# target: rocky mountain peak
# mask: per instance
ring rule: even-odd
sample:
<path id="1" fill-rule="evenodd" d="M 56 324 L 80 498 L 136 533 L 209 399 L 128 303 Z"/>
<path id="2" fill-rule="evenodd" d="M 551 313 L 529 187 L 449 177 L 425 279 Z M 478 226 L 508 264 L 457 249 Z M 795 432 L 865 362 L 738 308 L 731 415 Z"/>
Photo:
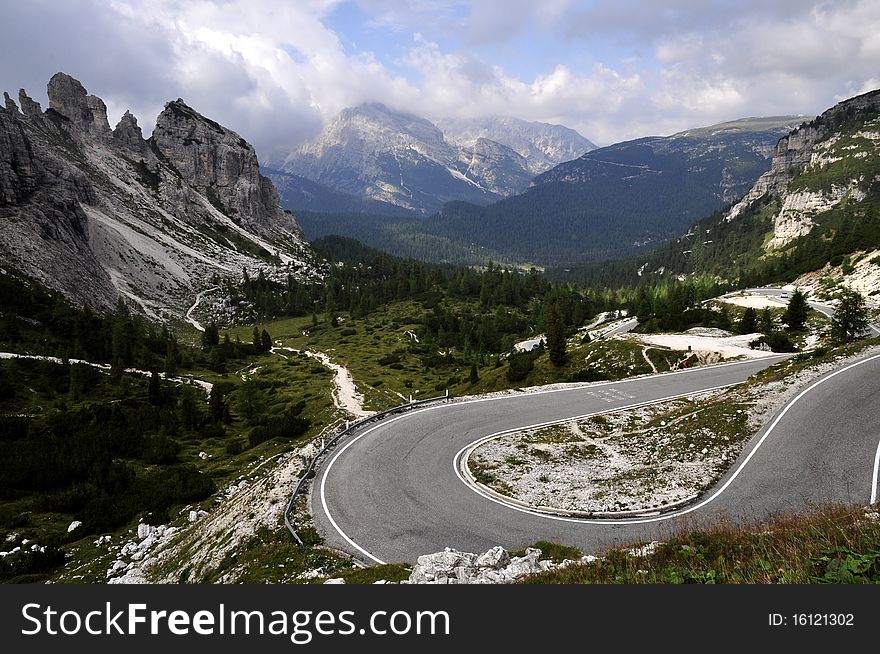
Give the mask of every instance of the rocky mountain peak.
<path id="1" fill-rule="evenodd" d="M 79 81 L 64 73 L 58 72 L 50 80 L 47 87 L 50 108 L 68 119 L 74 127 L 84 132 L 97 136 L 102 136 L 110 133 L 106 105 L 101 99 L 93 95 L 88 95 L 87 91 Z"/>
<path id="2" fill-rule="evenodd" d="M 139 149 L 145 147 L 142 131 L 137 122 L 137 118 L 127 110 L 123 115 L 119 122 L 113 131 L 113 138 L 133 148 Z"/>
<path id="3" fill-rule="evenodd" d="M 29 117 L 36 116 L 41 116 L 43 112 L 40 104 L 29 97 L 24 89 L 19 89 L 19 105 L 21 106 L 21 110 L 24 115 Z"/>
<path id="4" fill-rule="evenodd" d="M 0 221 L 4 233 L 0 243 L 0 261 L 81 303 L 97 309 L 111 309 L 121 297 L 151 319 L 180 319 L 196 292 L 205 288 L 215 276 L 235 276 L 243 269 L 285 279 L 287 275 L 312 275 L 312 257 L 293 216 L 282 210 L 273 184 L 261 177 L 253 148 L 237 134 L 204 117 L 180 100 L 168 103 L 157 124 L 152 143 L 144 140 L 136 117 L 127 111 L 111 133 L 104 104 L 72 77 L 59 73 L 49 83 L 50 109 L 45 112 L 22 90 L 19 95 L 24 116 L 7 95 L 0 107 Z"/>
<path id="5" fill-rule="evenodd" d="M 292 231 L 298 232 L 298 227 L 293 219 L 286 219 L 280 207 L 278 194 L 271 181 L 261 175 L 257 156 L 252 145 L 233 131 L 200 114 L 179 98 L 167 103 L 157 119 L 151 140 L 162 154 L 189 184 L 204 194 L 216 208 L 234 220 L 259 230 L 274 222 L 285 222 Z"/>
<path id="6" fill-rule="evenodd" d="M 4 91 L 4 101 L 6 110 L 16 113 L 18 113 L 18 107 L 14 101 L 9 95 L 8 93 Z"/>

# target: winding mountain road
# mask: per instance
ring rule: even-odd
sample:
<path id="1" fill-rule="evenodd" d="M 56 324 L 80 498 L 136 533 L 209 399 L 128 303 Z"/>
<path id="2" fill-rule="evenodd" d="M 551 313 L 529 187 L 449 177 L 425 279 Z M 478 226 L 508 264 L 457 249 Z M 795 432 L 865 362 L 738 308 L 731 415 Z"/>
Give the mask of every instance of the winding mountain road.
<path id="1" fill-rule="evenodd" d="M 468 551 L 484 551 L 498 544 L 513 550 L 540 539 L 575 545 L 590 553 L 640 540 L 661 540 L 673 531 L 723 516 L 740 522 L 760 519 L 777 512 L 805 509 L 826 502 L 865 503 L 876 499 L 880 433 L 880 355 L 867 357 L 817 379 L 788 404 L 751 441 L 720 483 L 697 503 L 668 514 L 618 519 L 583 519 L 541 514 L 500 502 L 461 480 L 457 459 L 472 442 L 503 431 L 628 407 L 737 384 L 785 357 L 779 356 L 563 389 L 475 399 L 416 410 L 365 429 L 342 444 L 321 467 L 311 490 L 312 515 L 328 543 L 369 562 L 414 561 L 419 555 L 451 547 Z"/>

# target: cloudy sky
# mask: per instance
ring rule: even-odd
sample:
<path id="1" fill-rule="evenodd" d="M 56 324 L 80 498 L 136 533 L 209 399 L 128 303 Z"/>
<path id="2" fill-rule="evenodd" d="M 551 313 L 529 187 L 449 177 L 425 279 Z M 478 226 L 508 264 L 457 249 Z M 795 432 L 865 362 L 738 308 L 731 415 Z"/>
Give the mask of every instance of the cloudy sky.
<path id="1" fill-rule="evenodd" d="M 21 86 L 46 107 L 45 83 L 59 69 L 71 74 L 108 103 L 111 125 L 130 107 L 148 134 L 165 101 L 181 97 L 199 111 L 236 130 L 255 144 L 263 159 L 294 149 L 341 109 L 366 101 L 377 101 L 430 118 L 500 114 L 568 125 L 600 145 L 651 134 L 664 134 L 738 117 L 798 113 L 813 115 L 844 98 L 880 86 L 880 3 L 875 0 L 672 0 L 665 2 L 626 0 L 352 0 L 31 0 L 15 3 L 4 0 L 0 28 L 0 87 L 14 95 Z"/>

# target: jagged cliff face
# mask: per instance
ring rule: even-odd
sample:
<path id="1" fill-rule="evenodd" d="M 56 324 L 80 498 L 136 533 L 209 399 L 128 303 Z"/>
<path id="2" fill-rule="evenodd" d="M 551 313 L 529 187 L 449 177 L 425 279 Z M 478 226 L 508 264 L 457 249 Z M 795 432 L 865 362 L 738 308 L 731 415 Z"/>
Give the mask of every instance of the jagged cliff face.
<path id="1" fill-rule="evenodd" d="M 312 258 L 293 216 L 279 209 L 277 192 L 268 180 L 260 176 L 254 149 L 238 135 L 201 116 L 179 100 L 168 104 L 158 120 L 155 136 L 146 142 L 134 116 L 127 112 L 112 131 L 108 124 L 104 102 L 88 93 L 78 81 L 60 72 L 48 82 L 49 109 L 45 112 L 22 90 L 19 94 L 20 109 L 6 93 L 0 115 L 0 254 L 5 262 L 80 302 L 99 309 L 111 308 L 120 295 L 146 315 L 164 320 L 182 316 L 197 292 L 210 285 L 213 277 L 238 276 L 243 269 L 310 275 Z"/>
<path id="2" fill-rule="evenodd" d="M 168 162 L 197 190 L 213 200 L 231 217 L 239 219 L 242 223 L 259 232 L 269 228 L 274 224 L 285 221 L 277 193 L 271 181 L 261 175 L 256 154 L 252 146 L 237 134 L 202 116 L 179 99 L 168 103 L 157 119 L 152 141 Z"/>
<path id="3" fill-rule="evenodd" d="M 773 151 L 770 170 L 763 174 L 741 201 L 731 208 L 725 220 L 734 220 L 761 201 L 771 200 L 776 208 L 772 220 L 772 233 L 765 243 L 765 249 L 772 251 L 784 248 L 796 238 L 809 234 L 824 214 L 844 202 L 860 203 L 876 192 L 880 177 L 880 90 L 846 100 L 826 111 L 814 120 L 804 124 L 779 140 Z"/>

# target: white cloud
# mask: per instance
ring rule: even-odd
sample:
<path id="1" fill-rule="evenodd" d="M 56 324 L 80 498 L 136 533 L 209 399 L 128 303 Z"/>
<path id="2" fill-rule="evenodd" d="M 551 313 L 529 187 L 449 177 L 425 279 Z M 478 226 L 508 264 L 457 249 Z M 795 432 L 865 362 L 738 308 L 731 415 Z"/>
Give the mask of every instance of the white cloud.
<path id="1" fill-rule="evenodd" d="M 10 91 L 24 85 L 38 100 L 48 78 L 59 69 L 74 75 L 107 102 L 112 120 L 131 107 L 147 134 L 163 102 L 180 96 L 201 112 L 233 128 L 256 145 L 263 159 L 294 148 L 340 110 L 365 101 L 378 101 L 431 118 L 504 114 L 569 125 L 600 144 L 750 115 L 820 111 L 839 99 L 880 86 L 880 4 L 873 0 L 847 0 L 831 3 L 796 0 L 713 3 L 679 0 L 663 3 L 603 0 L 587 5 L 571 0 L 525 1 L 460 0 L 426 1 L 358 0 L 374 26 L 399 43 L 395 62 L 382 58 L 390 53 L 347 52 L 343 44 L 351 37 L 333 32 L 329 17 L 343 0 L 300 0 L 282 3 L 271 0 L 85 0 L 77 4 L 35 0 L 6 7 L 0 33 L 0 79 Z M 513 52 L 495 47 L 532 33 L 556 39 L 560 60 L 543 61 L 540 52 Z M 538 57 L 539 72 L 527 77 L 517 71 L 516 58 Z M 585 61 L 565 56 L 565 46 L 594 54 Z"/>

